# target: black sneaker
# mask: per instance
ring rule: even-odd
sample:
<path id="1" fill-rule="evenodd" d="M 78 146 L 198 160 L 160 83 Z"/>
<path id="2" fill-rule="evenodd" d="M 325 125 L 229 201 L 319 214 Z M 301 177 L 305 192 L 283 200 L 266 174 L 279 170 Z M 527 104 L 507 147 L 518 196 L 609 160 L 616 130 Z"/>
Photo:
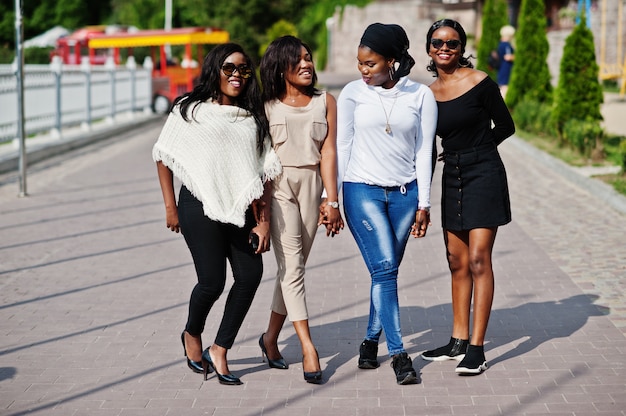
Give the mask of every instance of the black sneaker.
<path id="1" fill-rule="evenodd" d="M 456 368 L 455 372 L 461 375 L 477 375 L 483 372 L 488 368 L 484 353 L 484 347 L 482 346 L 469 345 L 467 349 L 467 353 L 463 359 Z"/>
<path id="2" fill-rule="evenodd" d="M 377 361 L 378 343 L 367 339 L 362 342 L 359 349 L 359 353 L 358 368 L 365 369 L 374 369 L 379 367 L 379 362 Z"/>
<path id="3" fill-rule="evenodd" d="M 424 360 L 433 361 L 455 360 L 459 361 L 463 359 L 470 341 L 453 338 L 451 338 L 449 343 L 445 346 L 440 347 L 436 349 L 424 352 L 421 356 Z"/>
<path id="4" fill-rule="evenodd" d="M 397 384 L 402 385 L 411 384 L 415 384 L 418 382 L 417 375 L 412 365 L 412 361 L 406 352 L 404 352 L 393 356 L 391 365 L 393 368 L 396 375 Z"/>

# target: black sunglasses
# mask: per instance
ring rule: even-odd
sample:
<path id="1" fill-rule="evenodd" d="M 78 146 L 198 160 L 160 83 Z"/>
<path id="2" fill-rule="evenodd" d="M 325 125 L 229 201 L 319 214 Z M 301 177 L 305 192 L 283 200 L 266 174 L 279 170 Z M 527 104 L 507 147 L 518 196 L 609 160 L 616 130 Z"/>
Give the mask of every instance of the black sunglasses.
<path id="1" fill-rule="evenodd" d="M 437 49 L 440 49 L 444 44 L 445 43 L 449 49 L 453 50 L 457 49 L 461 44 L 461 42 L 462 41 L 453 39 L 445 41 L 441 39 L 432 38 L 430 42 L 433 47 Z"/>
<path id="2" fill-rule="evenodd" d="M 241 78 L 246 79 L 250 78 L 252 75 L 252 69 L 248 65 L 244 64 L 238 66 L 232 63 L 225 63 L 221 68 L 224 74 L 228 77 L 232 76 L 236 70 L 238 72 Z"/>

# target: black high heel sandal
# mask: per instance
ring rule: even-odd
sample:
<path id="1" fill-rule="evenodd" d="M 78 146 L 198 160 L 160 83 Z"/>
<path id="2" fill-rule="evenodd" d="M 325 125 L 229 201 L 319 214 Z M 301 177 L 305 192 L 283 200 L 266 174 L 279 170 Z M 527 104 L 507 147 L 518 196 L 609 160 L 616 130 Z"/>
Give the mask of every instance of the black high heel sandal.
<path id="1" fill-rule="evenodd" d="M 267 359 L 268 364 L 270 368 L 283 369 L 288 369 L 289 367 L 282 356 L 278 360 L 273 360 L 269 359 L 264 342 L 264 337 L 265 333 L 260 336 L 259 341 L 259 346 L 262 352 L 263 360 Z"/>
<path id="2" fill-rule="evenodd" d="M 184 330 L 182 334 L 181 332 L 181 341 L 183 346 L 184 352 L 184 356 L 186 357 L 188 366 L 194 373 L 198 373 L 200 374 L 204 373 L 204 366 L 202 362 L 194 361 L 188 358 L 186 349 L 186 345 L 184 335 L 185 335 L 185 331 Z"/>
<path id="3" fill-rule="evenodd" d="M 312 372 L 308 372 L 304 371 L 304 356 L 303 359 L 303 371 L 304 379 L 307 383 L 316 384 L 320 384 L 322 381 L 322 372 L 321 370 Z M 319 355 L 316 349 L 316 354 L 318 357 L 318 363 L 319 361 Z"/>
<path id="4" fill-rule="evenodd" d="M 206 348 L 202 354 L 203 366 L 207 366 L 204 369 L 204 380 L 207 380 L 208 373 L 214 370 L 218 378 L 219 383 L 225 385 L 239 385 L 244 384 L 239 378 L 232 374 L 220 374 L 215 367 L 212 360 L 210 355 L 209 348 Z"/>

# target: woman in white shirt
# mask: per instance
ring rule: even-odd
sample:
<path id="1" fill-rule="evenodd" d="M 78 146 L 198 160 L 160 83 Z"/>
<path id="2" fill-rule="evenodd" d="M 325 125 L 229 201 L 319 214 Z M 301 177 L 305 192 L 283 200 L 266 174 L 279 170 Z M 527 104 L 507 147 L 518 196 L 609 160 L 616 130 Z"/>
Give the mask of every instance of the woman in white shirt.
<path id="1" fill-rule="evenodd" d="M 338 100 L 338 129 L 337 138 L 339 179 L 342 184 L 345 217 L 370 273 L 371 283 L 369 322 L 365 338 L 360 347 L 359 369 L 378 368 L 377 353 L 380 334 L 384 329 L 389 354 L 398 384 L 418 383 L 418 379 L 410 358 L 403 347 L 397 289 L 398 271 L 410 233 L 417 237 L 425 236 L 429 223 L 430 195 L 433 160 L 433 147 L 437 117 L 437 107 L 433 94 L 427 86 L 408 79 L 408 75 L 415 62 L 408 53 L 409 41 L 404 29 L 398 25 L 374 23 L 365 30 L 358 49 L 358 67 L 363 79 L 349 83 L 342 91 Z"/>

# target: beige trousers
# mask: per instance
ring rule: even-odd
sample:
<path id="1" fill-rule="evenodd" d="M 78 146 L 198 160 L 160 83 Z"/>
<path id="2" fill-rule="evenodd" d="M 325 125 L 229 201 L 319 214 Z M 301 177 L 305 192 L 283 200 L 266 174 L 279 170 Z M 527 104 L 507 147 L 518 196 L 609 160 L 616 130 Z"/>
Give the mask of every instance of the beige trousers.
<path id="1" fill-rule="evenodd" d="M 273 184 L 274 188 L 271 209 L 271 237 L 278 268 L 271 310 L 282 315 L 287 315 L 290 321 L 308 320 L 308 312 L 306 302 L 304 277 L 306 264 L 316 233 L 323 186 L 318 165 L 310 167 L 283 167 L 283 173 Z"/>

